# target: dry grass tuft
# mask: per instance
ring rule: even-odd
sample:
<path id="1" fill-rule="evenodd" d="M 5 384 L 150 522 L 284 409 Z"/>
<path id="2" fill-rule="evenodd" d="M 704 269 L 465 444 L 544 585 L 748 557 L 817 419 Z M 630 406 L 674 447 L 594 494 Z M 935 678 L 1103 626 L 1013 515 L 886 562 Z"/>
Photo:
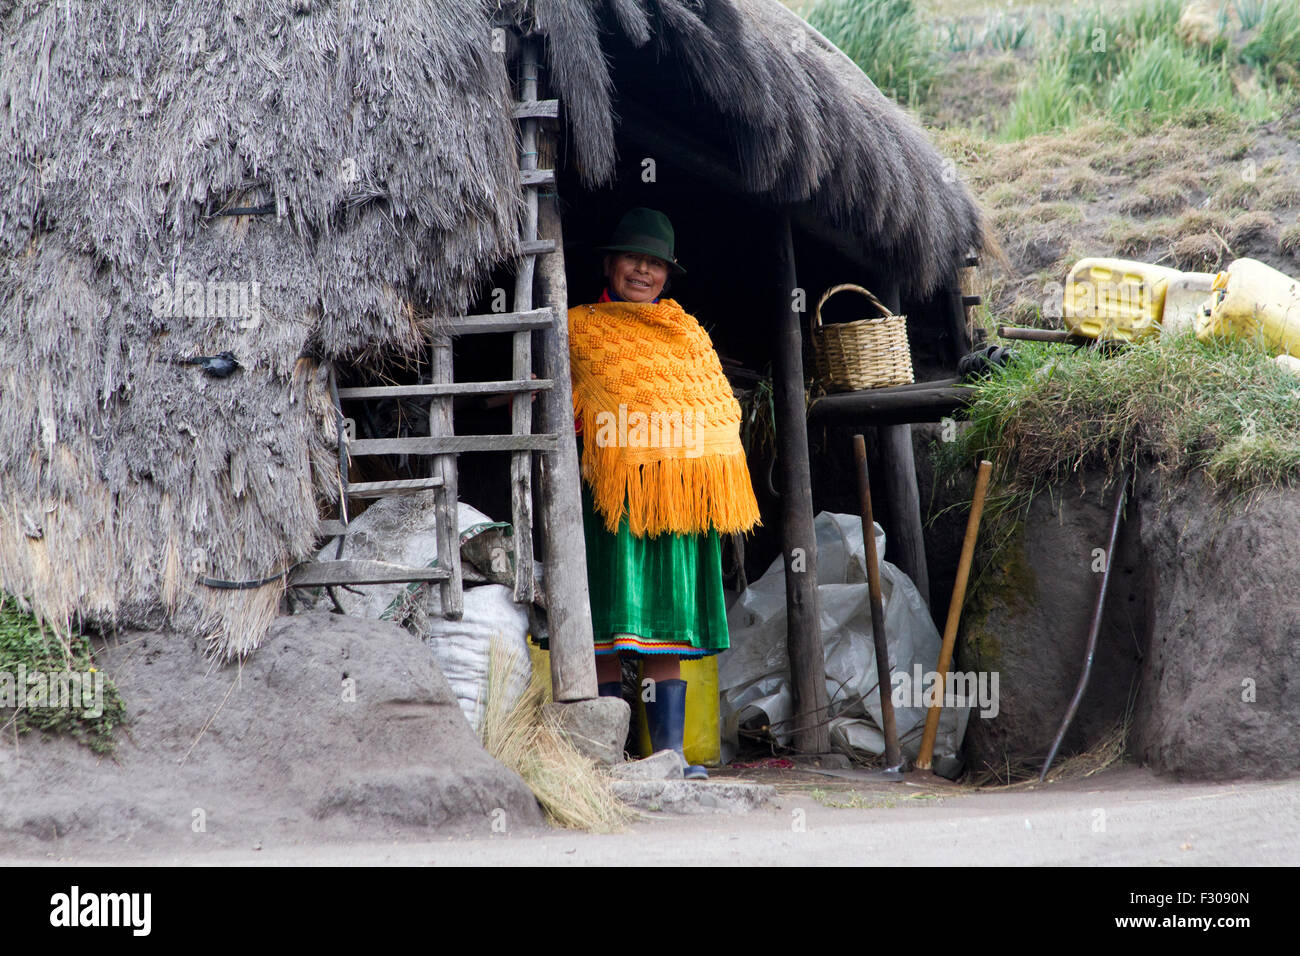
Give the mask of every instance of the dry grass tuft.
<path id="1" fill-rule="evenodd" d="M 1054 783 L 1067 780 L 1087 778 L 1116 765 L 1123 763 L 1127 755 L 1127 741 L 1131 726 L 1131 718 L 1125 717 L 1119 721 L 1088 750 L 1056 761 L 1048 773 L 1044 783 Z M 1032 767 L 1023 764 L 1014 766 L 1009 764 L 1002 768 L 990 768 L 972 775 L 967 782 L 968 786 L 983 789 L 1018 790 L 1033 789 L 1038 786 L 1041 767 Z"/>
<path id="2" fill-rule="evenodd" d="M 514 668 L 514 654 L 502 641 L 493 640 L 490 651 L 488 687 L 480 731 L 483 747 L 502 764 L 519 774 L 536 796 L 550 822 L 561 827 L 603 833 L 616 832 L 637 815 L 613 795 L 608 777 L 599 771 L 594 762 L 576 750 L 553 721 L 543 713 L 543 705 L 548 702 L 549 692 L 545 679 L 535 668 L 528 688 L 512 703 L 506 688 Z"/>

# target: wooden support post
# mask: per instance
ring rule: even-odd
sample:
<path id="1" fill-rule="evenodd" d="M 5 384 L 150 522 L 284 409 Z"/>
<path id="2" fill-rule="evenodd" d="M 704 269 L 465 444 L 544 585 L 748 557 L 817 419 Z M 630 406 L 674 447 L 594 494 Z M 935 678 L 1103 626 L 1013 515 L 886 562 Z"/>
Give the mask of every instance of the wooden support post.
<path id="1" fill-rule="evenodd" d="M 555 310 L 555 323 L 540 333 L 542 375 L 555 384 L 538 398 L 544 430 L 557 436 L 556 450 L 541 454 L 541 508 L 545 591 L 549 625 L 551 674 L 554 700 L 564 702 L 597 697 L 593 633 L 590 612 L 578 458 L 574 429 L 567 321 L 567 290 L 562 249 L 562 227 L 555 196 L 539 196 L 539 234 L 556 241 L 556 252 L 541 258 L 536 269 L 540 303 Z M 540 140 L 550 140 L 554 136 L 543 129 Z"/>
<path id="2" fill-rule="evenodd" d="M 515 568 L 513 596 L 517 603 L 530 603 L 534 596 L 533 544 L 532 539 L 532 452 L 518 450 L 511 455 L 511 489 Z M 537 47 L 535 38 L 525 38 L 521 52 L 520 99 L 526 102 L 537 101 Z M 532 310 L 535 256 L 526 254 L 518 260 L 513 308 L 517 313 Z M 513 336 L 513 379 L 526 381 L 532 373 L 532 330 L 519 330 Z M 537 118 L 520 119 L 521 137 L 520 165 L 522 170 L 532 171 L 537 169 Z M 526 435 L 532 432 L 532 395 L 516 393 L 511 405 L 512 435 Z M 538 198 L 536 185 L 524 187 L 525 214 L 520 237 L 525 243 L 537 239 Z"/>
<path id="3" fill-rule="evenodd" d="M 806 406 L 802 351 L 802 315 L 795 307 L 795 292 L 798 287 L 789 215 L 782 212 L 776 234 L 774 273 L 777 279 L 774 302 L 776 367 L 775 382 L 776 444 L 782 484 L 782 542 L 785 565 L 787 620 L 787 649 L 790 666 L 794 717 L 793 746 L 800 752 L 821 754 L 830 750 L 824 652 L 820 630 L 816 548 L 805 410 Z"/>
<path id="4" fill-rule="evenodd" d="M 973 348 L 973 341 L 961 290 L 960 283 L 954 280 L 953 284 L 940 293 L 941 304 L 946 307 L 948 318 L 948 327 L 952 348 L 951 361 L 954 369 L 960 359 L 971 352 Z"/>
<path id="5" fill-rule="evenodd" d="M 886 547 L 888 559 L 911 578 L 929 608 L 931 602 L 916 472 L 910 424 L 878 426 L 879 446 L 882 458 L 885 493 L 890 532 Z M 882 289 L 881 301 L 896 314 L 900 312 L 900 298 L 897 284 L 891 283 Z"/>
<path id="6" fill-rule="evenodd" d="M 440 454 L 433 458 L 433 477 L 442 479 L 442 485 L 438 493 L 436 509 L 438 566 L 448 571 L 448 577 L 439 584 L 442 615 L 449 620 L 459 620 L 463 615 L 463 588 L 459 547 L 457 458 L 455 454 Z M 439 334 L 433 336 L 431 342 L 431 377 L 434 384 L 447 384 L 454 380 L 451 336 Z M 430 438 L 454 435 L 452 396 L 431 399 L 429 419 Z"/>

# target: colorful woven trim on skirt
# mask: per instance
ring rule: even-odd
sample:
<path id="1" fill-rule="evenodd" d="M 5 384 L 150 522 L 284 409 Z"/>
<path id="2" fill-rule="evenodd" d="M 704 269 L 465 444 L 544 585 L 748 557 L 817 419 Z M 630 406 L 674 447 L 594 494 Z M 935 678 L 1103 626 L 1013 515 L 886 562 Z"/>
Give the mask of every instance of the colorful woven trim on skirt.
<path id="1" fill-rule="evenodd" d="M 692 659 L 707 657 L 718 653 L 723 649 L 713 649 L 694 647 L 687 641 L 650 641 L 633 634 L 620 633 L 612 635 L 608 638 L 594 640 L 594 651 L 596 656 L 605 656 L 617 653 L 634 653 L 640 655 L 669 655 Z"/>

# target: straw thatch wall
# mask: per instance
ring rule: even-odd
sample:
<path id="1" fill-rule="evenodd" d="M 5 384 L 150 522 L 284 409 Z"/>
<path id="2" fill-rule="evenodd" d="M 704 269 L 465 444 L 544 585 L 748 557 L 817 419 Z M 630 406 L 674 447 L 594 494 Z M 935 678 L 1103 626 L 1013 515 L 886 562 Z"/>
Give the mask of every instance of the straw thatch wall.
<path id="1" fill-rule="evenodd" d="M 490 47 L 496 3 L 473 0 L 210 0 L 77 3 L 0 0 L 0 589 L 26 599 L 46 620 L 67 627 L 73 617 L 135 625 L 169 624 L 210 637 L 227 656 L 256 647 L 279 603 L 281 585 L 220 591 L 198 580 L 262 581 L 310 554 L 318 522 L 317 498 L 338 481 L 320 360 L 340 355 L 399 352 L 419 347 L 422 316 L 465 311 L 479 281 L 517 248 L 518 176 L 504 62 Z M 615 117 L 600 28 L 614 22 L 630 39 L 671 48 L 733 131 L 746 185 L 770 201 L 810 200 L 827 219 L 867 238 L 921 287 L 933 286 L 979 236 L 978 216 L 966 193 L 944 179 L 939 159 L 913 125 L 848 64 L 774 1 L 537 0 L 514 13 L 550 30 L 548 57 L 577 159 L 592 184 L 612 175 Z M 229 379 L 214 379 L 176 359 L 232 351 L 244 367 Z M 215 217 L 224 208 L 274 204 L 273 216 Z"/>

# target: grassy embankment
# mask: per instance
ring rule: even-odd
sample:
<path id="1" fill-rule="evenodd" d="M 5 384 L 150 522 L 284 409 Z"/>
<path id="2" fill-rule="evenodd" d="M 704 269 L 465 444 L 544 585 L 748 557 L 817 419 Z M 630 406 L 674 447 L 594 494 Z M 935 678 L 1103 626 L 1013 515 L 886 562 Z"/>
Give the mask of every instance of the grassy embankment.
<path id="1" fill-rule="evenodd" d="M 844 48 L 886 90 L 914 111 L 981 201 L 1010 266 L 981 270 L 982 323 L 1060 327 L 1060 287 L 1074 262 L 1089 255 L 1131 258 L 1191 271 L 1215 271 L 1246 255 L 1300 276 L 1300 5 L 1274 0 L 1202 4 L 1205 16 L 1186 18 L 1180 0 L 1083 5 L 1074 3 L 977 5 L 905 0 L 822 0 L 801 7 L 811 22 Z M 1117 467 L 1136 458 L 1178 474 L 1199 467 L 1219 486 L 1240 493 L 1293 481 L 1300 475 L 1300 385 L 1249 344 L 1206 344 L 1182 340 L 1144 344 L 1112 355 L 1027 345 L 1014 366 L 982 383 L 964 442 L 945 459 L 995 453 L 1003 489 L 1025 491 L 1090 466 Z"/>

